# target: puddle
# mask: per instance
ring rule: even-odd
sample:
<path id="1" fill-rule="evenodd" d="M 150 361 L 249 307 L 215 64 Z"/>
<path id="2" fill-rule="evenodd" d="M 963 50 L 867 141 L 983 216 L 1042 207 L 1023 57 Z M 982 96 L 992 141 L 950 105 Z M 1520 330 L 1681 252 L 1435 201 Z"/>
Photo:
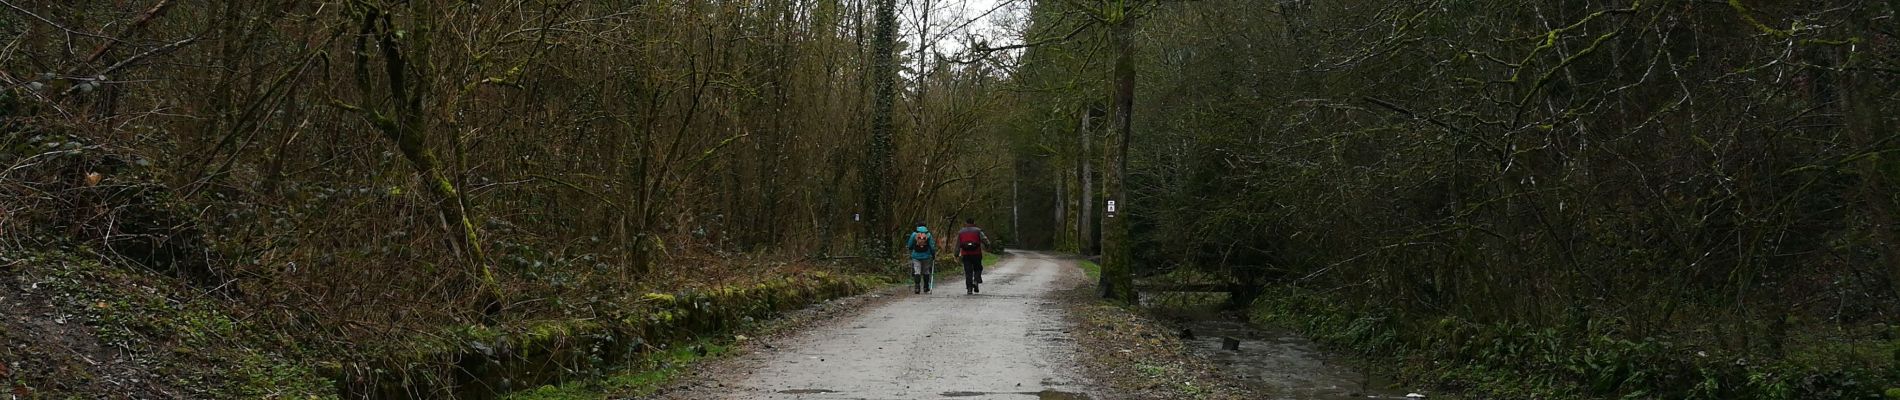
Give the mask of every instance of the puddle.
<path id="1" fill-rule="evenodd" d="M 836 391 L 824 389 L 794 389 L 790 390 L 784 390 L 777 392 L 781 394 L 816 394 L 837 393 Z"/>
<path id="2" fill-rule="evenodd" d="M 1404 399 L 1405 392 L 1389 389 L 1390 383 L 1374 377 L 1344 360 L 1329 356 L 1315 344 L 1291 332 L 1258 329 L 1237 321 L 1207 320 L 1194 320 L 1181 323 L 1182 327 L 1192 330 L 1196 338 L 1186 341 L 1193 351 L 1208 358 L 1225 373 L 1238 376 L 1241 380 L 1269 388 L 1274 398 L 1335 400 L 1356 399 Z M 1224 349 L 1228 338 L 1238 339 L 1239 351 Z"/>
<path id="3" fill-rule="evenodd" d="M 1348 360 L 1328 354 L 1318 345 L 1293 332 L 1281 330 L 1257 328 L 1241 321 L 1238 316 L 1220 313 L 1205 307 L 1164 305 L 1161 314 L 1173 317 L 1170 326 L 1191 331 L 1194 339 L 1184 341 L 1192 351 L 1210 360 L 1222 373 L 1270 393 L 1269 399 L 1357 400 L 1370 399 L 1405 399 L 1408 392 L 1392 388 L 1392 382 L 1372 374 Z M 1230 339 L 1238 342 L 1239 351 L 1224 349 L 1234 344 Z"/>
<path id="4" fill-rule="evenodd" d="M 1045 390 L 1038 392 L 985 392 L 955 391 L 940 393 L 944 397 L 970 397 L 1003 394 L 1036 396 L 1037 400 L 1092 400 L 1092 398 L 1084 394 L 1065 392 L 1053 390 Z"/>
<path id="5" fill-rule="evenodd" d="M 1039 400 L 1092 400 L 1087 395 L 1076 393 L 1063 392 L 1051 390 L 1045 390 L 1037 393 L 1036 394 Z"/>

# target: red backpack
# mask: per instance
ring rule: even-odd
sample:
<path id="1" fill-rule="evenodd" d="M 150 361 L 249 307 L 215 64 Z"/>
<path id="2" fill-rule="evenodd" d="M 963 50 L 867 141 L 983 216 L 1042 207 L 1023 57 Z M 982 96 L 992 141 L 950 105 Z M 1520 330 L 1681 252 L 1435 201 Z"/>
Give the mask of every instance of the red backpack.
<path id="1" fill-rule="evenodd" d="M 962 255 L 982 255 L 982 235 L 980 231 L 971 229 L 959 232 L 958 237 L 959 246 Z"/>
<path id="2" fill-rule="evenodd" d="M 912 242 L 910 248 L 914 252 L 930 252 L 928 235 L 922 232 L 913 234 Z"/>

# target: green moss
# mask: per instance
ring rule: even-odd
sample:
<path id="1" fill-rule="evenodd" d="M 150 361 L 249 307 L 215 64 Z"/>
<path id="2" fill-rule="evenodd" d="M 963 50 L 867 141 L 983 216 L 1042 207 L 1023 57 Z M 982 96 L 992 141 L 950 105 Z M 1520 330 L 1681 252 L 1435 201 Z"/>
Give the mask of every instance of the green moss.
<path id="1" fill-rule="evenodd" d="M 1079 266 L 1083 269 L 1088 278 L 1091 282 L 1099 280 L 1101 272 L 1101 266 L 1091 261 L 1084 260 L 1079 262 Z"/>
<path id="2" fill-rule="evenodd" d="M 650 302 L 654 302 L 664 304 L 671 304 L 677 301 L 676 297 L 672 294 L 656 293 L 649 293 L 643 296 L 643 299 Z"/>
<path id="3" fill-rule="evenodd" d="M 607 396 L 599 392 L 582 387 L 570 385 L 564 386 L 553 386 L 549 385 L 511 394 L 503 398 L 509 400 L 590 400 L 605 399 Z"/>
<path id="4" fill-rule="evenodd" d="M 518 337 L 520 346 L 526 348 L 531 348 L 562 340 L 568 337 L 596 333 L 604 331 L 604 327 L 591 320 L 564 320 L 562 321 L 546 321 L 534 324 Z"/>
<path id="5" fill-rule="evenodd" d="M 236 384 L 226 394 L 233 398 L 261 398 L 281 396 L 287 393 L 304 393 L 310 398 L 337 398 L 333 387 L 325 380 L 319 378 L 307 367 L 295 362 L 260 352 L 247 352 L 235 356 L 236 362 L 232 368 L 232 376 Z"/>
<path id="6" fill-rule="evenodd" d="M 745 324 L 821 300 L 857 294 L 885 284 L 882 278 L 814 271 L 803 275 L 779 277 L 721 287 L 642 295 L 620 315 L 605 319 L 552 320 L 501 327 L 463 326 L 407 344 L 371 365 L 406 371 L 389 376 L 437 376 L 468 362 L 453 362 L 473 356 L 484 357 L 487 364 L 473 371 L 481 381 L 511 380 L 515 384 L 534 388 L 514 393 L 512 398 L 599 398 L 604 393 L 635 393 L 671 379 L 674 368 L 699 357 L 724 353 L 725 346 L 705 341 L 663 352 L 648 352 L 654 345 L 719 337 Z M 540 387 L 531 385 L 574 378 L 573 383 Z M 402 386 L 418 383 L 388 382 L 382 384 Z M 693 349 L 690 355 L 682 355 L 680 349 Z"/>
<path id="7" fill-rule="evenodd" d="M 32 280 L 47 283 L 53 297 L 63 300 L 60 307 L 88 326 L 101 345 L 136 354 L 141 364 L 170 379 L 187 397 L 221 399 L 273 397 L 334 398 L 334 386 L 308 366 L 291 360 L 296 349 L 283 339 L 232 315 L 215 298 L 177 293 L 180 283 L 129 270 L 105 266 L 97 261 L 57 251 L 28 257 L 35 268 L 25 270 Z M 82 367 L 68 371 L 82 381 L 89 380 L 93 373 Z M 75 391 L 71 396 L 92 397 Z M 63 397 L 57 393 L 42 393 L 54 397 Z"/>
<path id="8" fill-rule="evenodd" d="M 705 359 L 723 356 L 730 351 L 730 346 L 709 340 L 701 340 L 688 345 L 674 347 L 669 350 L 652 353 L 645 357 L 633 368 L 601 379 L 587 380 L 560 385 L 549 385 L 510 394 L 502 398 L 506 400 L 565 400 L 618 398 L 627 396 L 638 397 L 649 395 L 671 380 L 683 369 Z"/>

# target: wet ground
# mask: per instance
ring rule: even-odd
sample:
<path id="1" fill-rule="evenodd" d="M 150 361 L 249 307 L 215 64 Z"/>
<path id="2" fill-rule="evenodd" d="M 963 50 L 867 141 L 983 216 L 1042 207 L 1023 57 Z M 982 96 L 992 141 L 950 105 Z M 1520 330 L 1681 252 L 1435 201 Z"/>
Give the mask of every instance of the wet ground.
<path id="1" fill-rule="evenodd" d="M 1292 332 L 1257 328 L 1229 319 L 1212 318 L 1179 320 L 1174 323 L 1192 332 L 1194 338 L 1187 341 L 1195 353 L 1207 358 L 1233 379 L 1267 389 L 1269 399 L 1332 400 L 1363 399 L 1405 399 L 1408 392 L 1390 388 L 1390 384 L 1340 358 L 1329 356 L 1314 343 Z M 1239 351 L 1228 350 L 1223 347 L 1228 338 L 1237 339 Z"/>
<path id="2" fill-rule="evenodd" d="M 760 351 L 733 359 L 716 385 L 704 385 L 690 393 L 673 393 L 673 397 L 703 399 L 1023 399 L 1068 400 L 1102 398 L 1077 370 L 1077 352 L 1056 293 L 1082 284 L 1081 271 L 1046 255 L 1020 252 L 987 269 L 981 294 L 965 295 L 960 280 L 948 279 L 932 294 L 916 295 L 905 292 L 899 298 L 793 336 Z"/>

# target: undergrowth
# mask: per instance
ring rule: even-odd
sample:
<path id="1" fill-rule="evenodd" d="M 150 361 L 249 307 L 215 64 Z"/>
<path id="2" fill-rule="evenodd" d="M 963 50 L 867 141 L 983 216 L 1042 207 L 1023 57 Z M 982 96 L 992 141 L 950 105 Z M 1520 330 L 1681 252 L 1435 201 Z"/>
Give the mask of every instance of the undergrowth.
<path id="1" fill-rule="evenodd" d="M 1798 347 L 1790 347 L 1784 357 L 1728 353 L 1688 336 L 1621 337 L 1601 322 L 1559 327 L 1540 327 L 1517 323 L 1477 324 L 1452 316 L 1420 317 L 1409 320 L 1385 311 L 1356 309 L 1323 294 L 1292 288 L 1276 288 L 1253 305 L 1252 318 L 1255 322 L 1293 328 L 1322 343 L 1394 364 L 1400 377 L 1466 393 L 1501 398 L 1628 398 L 1792 400 L 1897 398 L 1900 373 L 1895 367 L 1900 356 L 1900 335 L 1890 328 L 1875 339 L 1845 340 L 1811 340 Z"/>
<path id="2" fill-rule="evenodd" d="M 506 395 L 503 400 L 583 400 L 604 399 L 610 396 L 627 396 L 638 397 L 650 395 L 685 368 L 704 359 L 719 357 L 731 351 L 731 342 L 707 339 L 701 339 L 685 345 L 673 346 L 669 349 L 650 353 L 641 360 L 615 373 L 600 379 L 593 379 L 559 385 L 547 385 Z"/>
<path id="3" fill-rule="evenodd" d="M 341 364 L 348 392 L 398 397 L 417 392 L 455 392 L 457 397 L 490 398 L 524 388 L 608 379 L 632 371 L 644 371 L 642 362 L 673 344 L 723 334 L 813 303 L 856 294 L 889 283 L 884 279 L 859 275 L 809 271 L 797 275 L 726 282 L 714 287 L 691 288 L 673 292 L 652 292 L 637 296 L 638 300 L 603 318 L 555 318 L 494 326 L 472 325 L 446 328 L 393 347 L 385 356 Z"/>
<path id="4" fill-rule="evenodd" d="M 332 383 L 312 369 L 294 341 L 282 333 L 258 329 L 250 320 L 232 313 L 232 303 L 183 287 L 181 283 L 139 272 L 103 266 L 95 258 L 77 256 L 68 251 L 16 251 L 0 256 L 18 274 L 3 286 L 15 288 L 5 295 L 15 312 L 42 312 L 53 316 L 53 324 L 32 324 L 17 320 L 0 323 L 10 334 L 0 334 L 10 349 L 0 351 L 0 357 L 14 363 L 13 394 L 30 398 L 156 396 L 195 398 L 335 398 Z"/>

